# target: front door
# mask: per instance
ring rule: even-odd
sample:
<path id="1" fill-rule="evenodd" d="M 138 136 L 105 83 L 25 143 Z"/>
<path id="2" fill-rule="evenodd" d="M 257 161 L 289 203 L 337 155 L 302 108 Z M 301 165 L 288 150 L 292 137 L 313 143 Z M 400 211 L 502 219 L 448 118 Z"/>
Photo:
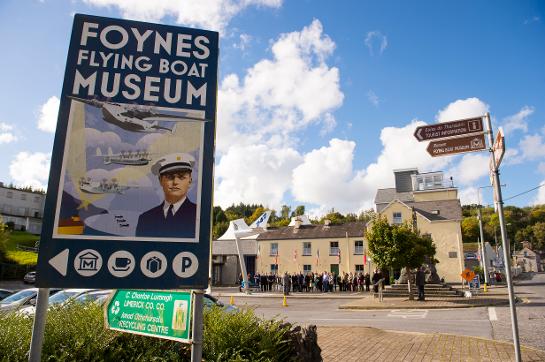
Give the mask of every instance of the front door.
<path id="1" fill-rule="evenodd" d="M 339 264 L 330 264 L 330 271 L 331 273 L 335 273 L 335 275 L 339 275 Z"/>

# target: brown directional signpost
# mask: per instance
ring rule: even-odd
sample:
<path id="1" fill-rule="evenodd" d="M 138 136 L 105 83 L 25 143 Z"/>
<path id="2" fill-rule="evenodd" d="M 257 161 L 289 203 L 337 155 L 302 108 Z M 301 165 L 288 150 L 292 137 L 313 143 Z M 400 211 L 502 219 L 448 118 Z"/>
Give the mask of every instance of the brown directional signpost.
<path id="1" fill-rule="evenodd" d="M 485 150 L 486 146 L 485 138 L 483 134 L 478 134 L 466 137 L 454 138 L 430 142 L 427 148 L 428 153 L 433 157 L 443 156 L 453 154 L 471 152 Z"/>
<path id="2" fill-rule="evenodd" d="M 414 134 L 418 141 L 423 141 L 461 136 L 462 136 L 474 133 L 484 133 L 482 117 L 472 118 L 441 123 L 418 127 L 415 131 Z"/>

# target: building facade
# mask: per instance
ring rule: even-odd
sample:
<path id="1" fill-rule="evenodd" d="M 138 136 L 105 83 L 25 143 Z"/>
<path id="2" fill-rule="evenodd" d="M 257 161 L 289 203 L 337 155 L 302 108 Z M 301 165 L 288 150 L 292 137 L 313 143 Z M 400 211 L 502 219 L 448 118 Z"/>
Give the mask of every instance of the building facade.
<path id="1" fill-rule="evenodd" d="M 435 257 L 439 262 L 436 266 L 438 276 L 451 283 L 459 282 L 464 265 L 464 259 L 461 228 L 462 210 L 457 191 L 451 180 L 444 181 L 442 172 L 419 173 L 417 169 L 405 169 L 403 170 L 394 170 L 395 182 L 395 188 L 378 189 L 375 199 L 376 210 L 379 215 L 386 217 L 389 223 L 394 224 L 408 223 L 417 229 L 421 234 L 430 236 L 436 247 L 436 253 Z"/>
<path id="2" fill-rule="evenodd" d="M 0 213 L 3 223 L 13 223 L 15 230 L 23 230 L 35 234 L 41 234 L 42 221 L 45 202 L 45 193 L 27 191 L 6 187 L 0 183 Z"/>
<path id="3" fill-rule="evenodd" d="M 313 224 L 298 220 L 291 226 L 269 229 L 257 237 L 257 249 L 256 272 L 277 274 L 302 272 L 306 274 L 311 272 L 320 273 L 326 271 L 337 274 L 345 272 L 368 272 L 370 267 L 370 260 L 367 260 L 367 243 L 364 237 L 366 225 L 362 222 L 352 222 L 339 225 L 332 225 L 327 222 L 323 224 Z"/>
<path id="4" fill-rule="evenodd" d="M 513 255 L 515 266 L 519 266 L 523 272 L 539 272 L 543 271 L 541 263 L 541 256 L 539 252 L 532 250 L 532 246 L 530 242 L 524 241 L 522 250 L 516 251 Z"/>

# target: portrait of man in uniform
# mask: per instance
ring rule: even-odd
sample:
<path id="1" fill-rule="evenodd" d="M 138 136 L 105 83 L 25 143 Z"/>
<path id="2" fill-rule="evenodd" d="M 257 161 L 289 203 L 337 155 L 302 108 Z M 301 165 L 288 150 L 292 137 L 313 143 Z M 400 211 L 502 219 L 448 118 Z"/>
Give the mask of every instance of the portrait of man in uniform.
<path id="1" fill-rule="evenodd" d="M 187 153 L 173 153 L 165 156 L 156 161 L 151 170 L 153 174 L 157 175 L 164 194 L 164 201 L 159 205 L 149 210 L 144 212 L 139 216 L 135 234 L 136 236 L 153 237 L 170 237 L 191 238 L 195 238 L 196 218 L 196 204 L 189 200 L 187 195 L 192 183 L 192 174 L 195 158 Z"/>

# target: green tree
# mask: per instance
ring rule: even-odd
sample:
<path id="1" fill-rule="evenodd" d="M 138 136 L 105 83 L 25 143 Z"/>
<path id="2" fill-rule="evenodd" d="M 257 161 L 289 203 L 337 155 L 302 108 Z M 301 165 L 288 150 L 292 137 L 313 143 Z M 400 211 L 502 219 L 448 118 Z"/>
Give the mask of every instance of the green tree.
<path id="1" fill-rule="evenodd" d="M 420 267 L 427 260 L 432 260 L 436 262 L 435 257 L 436 249 L 431 238 L 422 236 L 418 233 L 413 231 L 411 227 L 407 224 L 397 225 L 390 225 L 386 218 L 380 217 L 372 221 L 371 229 L 366 234 L 369 246 L 369 250 L 373 260 L 381 269 L 390 267 L 398 269 L 406 268 L 407 275 L 410 275 L 410 269 Z M 410 290 L 409 296 L 411 300 L 413 299 L 412 290 Z"/>
<path id="2" fill-rule="evenodd" d="M 4 224 L 0 216 L 0 262 L 6 262 L 7 260 L 7 244 L 9 237 L 10 233 L 8 228 L 6 224 Z"/>
<path id="3" fill-rule="evenodd" d="M 248 218 L 245 219 L 246 223 L 249 225 L 250 225 L 260 216 L 265 212 L 265 209 L 261 206 L 257 208 L 256 208 L 252 215 Z"/>
<path id="4" fill-rule="evenodd" d="M 305 206 L 303 205 L 298 205 L 295 210 L 292 214 L 292 216 L 300 216 L 305 214 Z"/>
<path id="5" fill-rule="evenodd" d="M 227 221 L 223 221 L 225 222 L 214 223 L 212 230 L 212 236 L 213 240 L 217 240 L 220 237 L 227 231 L 229 224 L 229 222 Z"/>
<path id="6" fill-rule="evenodd" d="M 545 248 L 545 222 L 539 222 L 535 224 L 534 224 L 532 228 L 533 233 L 534 237 L 533 242 L 533 247 L 535 250 L 539 250 L 543 251 Z"/>
<path id="7" fill-rule="evenodd" d="M 463 243 L 476 242 L 480 236 L 479 224 L 477 219 L 473 216 L 474 217 L 467 217 L 463 219 L 461 224 L 462 236 Z"/>
<path id="8" fill-rule="evenodd" d="M 289 219 L 289 218 L 291 207 L 290 207 L 287 205 L 282 205 L 281 210 L 281 218 L 284 219 Z"/>

